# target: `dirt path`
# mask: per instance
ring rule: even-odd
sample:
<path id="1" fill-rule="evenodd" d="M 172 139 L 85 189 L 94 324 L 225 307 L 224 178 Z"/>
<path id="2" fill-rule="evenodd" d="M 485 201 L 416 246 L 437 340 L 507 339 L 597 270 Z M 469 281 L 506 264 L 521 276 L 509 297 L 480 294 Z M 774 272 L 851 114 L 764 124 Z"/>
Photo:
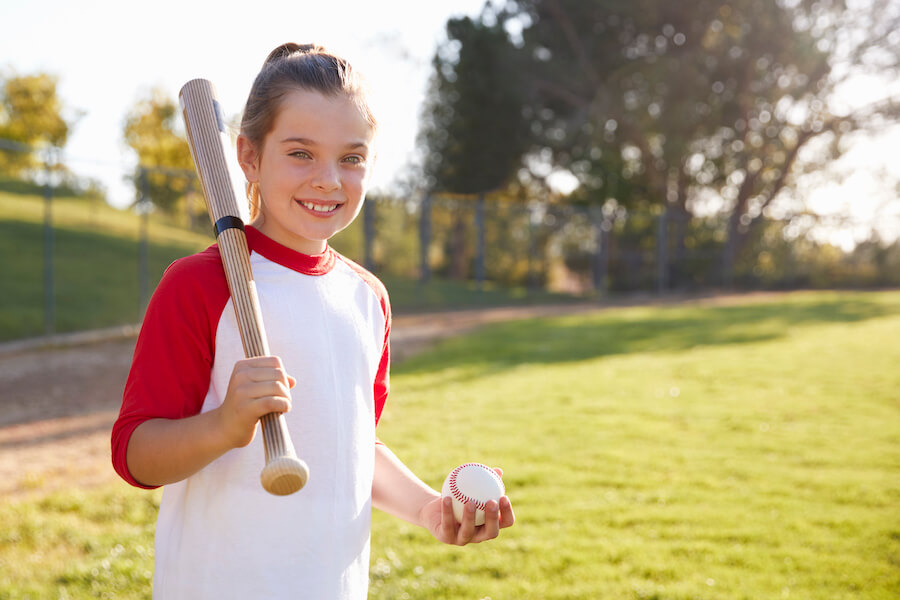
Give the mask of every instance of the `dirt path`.
<path id="1" fill-rule="evenodd" d="M 117 479 L 110 465 L 109 432 L 117 414 L 135 342 L 134 336 L 126 332 L 115 339 L 51 349 L 44 349 L 8 344 L 0 348 L 0 498 L 10 499 L 66 487 L 92 486 Z M 434 314 L 395 316 L 392 333 L 392 349 L 395 360 L 401 360 L 423 350 L 438 340 L 465 332 L 491 322 L 598 309 L 597 305 L 583 305 L 504 308 L 458 311 Z"/>

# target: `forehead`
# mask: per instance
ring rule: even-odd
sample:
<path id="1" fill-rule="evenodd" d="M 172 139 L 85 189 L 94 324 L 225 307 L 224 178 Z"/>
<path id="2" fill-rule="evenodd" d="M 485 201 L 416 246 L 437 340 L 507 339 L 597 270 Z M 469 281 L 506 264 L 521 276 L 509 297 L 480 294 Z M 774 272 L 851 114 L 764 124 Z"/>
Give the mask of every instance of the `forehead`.
<path id="1" fill-rule="evenodd" d="M 371 143 L 375 136 L 374 128 L 366 119 L 358 105 L 350 98 L 345 95 L 326 95 L 316 91 L 298 89 L 288 92 L 281 100 L 271 133 L 279 140 L 285 136 L 309 139 L 323 144 L 333 142 L 343 145 L 347 143 Z"/>

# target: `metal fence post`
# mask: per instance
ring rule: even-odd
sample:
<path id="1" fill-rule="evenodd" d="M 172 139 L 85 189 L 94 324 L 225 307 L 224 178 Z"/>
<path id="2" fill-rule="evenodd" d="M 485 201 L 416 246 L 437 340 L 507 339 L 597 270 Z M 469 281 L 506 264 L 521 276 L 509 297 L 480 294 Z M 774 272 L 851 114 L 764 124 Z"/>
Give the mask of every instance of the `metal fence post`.
<path id="1" fill-rule="evenodd" d="M 49 336 L 55 333 L 55 301 L 54 278 L 54 249 L 55 245 L 52 212 L 53 190 L 53 157 L 49 153 L 45 167 L 47 179 L 44 186 L 44 223 L 43 227 L 44 253 L 44 333 Z"/>
<path id="2" fill-rule="evenodd" d="M 595 238 L 595 250 L 593 258 L 593 266 L 592 270 L 593 278 L 593 287 L 595 292 L 604 293 L 607 291 L 607 285 L 609 262 L 608 245 L 609 222 L 604 216 L 602 207 L 598 206 L 592 206 L 590 212 L 592 219 Z"/>
<path id="3" fill-rule="evenodd" d="M 476 283 L 479 290 L 483 289 L 486 277 L 485 253 L 486 249 L 485 202 L 485 195 L 483 192 L 478 194 L 476 202 L 475 213 L 475 220 L 477 240 L 476 241 L 476 251 L 475 274 Z"/>
<path id="4" fill-rule="evenodd" d="M 657 290 L 660 295 L 664 293 L 667 287 L 668 253 L 667 227 L 668 215 L 668 206 L 666 206 L 662 213 L 658 217 L 657 250 Z"/>
<path id="5" fill-rule="evenodd" d="M 535 291 L 538 287 L 538 282 L 535 261 L 537 250 L 537 244 L 538 226 L 542 218 L 538 213 L 534 205 L 529 205 L 527 210 L 529 214 L 528 225 L 528 253 L 527 260 L 528 290 Z"/>
<path id="6" fill-rule="evenodd" d="M 419 229 L 420 251 L 420 283 L 425 284 L 429 282 L 431 277 L 431 273 L 429 257 L 429 252 L 431 241 L 432 230 L 431 213 L 432 197 L 430 191 L 423 196 L 420 208 Z"/>
<path id="7" fill-rule="evenodd" d="M 374 256 L 374 243 L 376 234 L 375 229 L 376 212 L 375 201 L 371 200 L 364 203 L 363 212 L 364 255 L 364 267 L 370 271 L 375 271 Z"/>
<path id="8" fill-rule="evenodd" d="M 146 167 L 139 167 L 140 197 L 137 204 L 140 217 L 140 222 L 138 252 L 138 278 L 139 296 L 138 301 L 139 321 L 142 321 L 149 301 L 149 217 L 150 209 L 149 186 Z"/>

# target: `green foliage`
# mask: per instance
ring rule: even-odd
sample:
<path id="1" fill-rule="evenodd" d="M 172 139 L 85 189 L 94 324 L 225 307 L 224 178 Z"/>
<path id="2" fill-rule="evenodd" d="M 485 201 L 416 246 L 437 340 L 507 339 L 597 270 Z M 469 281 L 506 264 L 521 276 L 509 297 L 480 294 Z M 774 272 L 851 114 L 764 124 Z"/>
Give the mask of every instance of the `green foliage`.
<path id="1" fill-rule="evenodd" d="M 365 261 L 365 239 L 364 224 L 368 210 L 374 212 L 373 223 L 374 235 L 372 251 L 372 267 L 375 272 L 396 277 L 413 278 L 417 276 L 419 268 L 418 237 L 418 216 L 401 200 L 385 196 L 374 196 L 370 194 L 359 217 L 346 229 L 331 239 L 328 243 L 341 253 L 361 263 Z"/>
<path id="2" fill-rule="evenodd" d="M 900 534 L 894 513 L 900 500 L 897 402 L 900 323 L 900 293 L 803 293 L 731 302 L 600 310 L 586 314 L 494 325 L 394 367 L 392 394 L 378 433 L 428 484 L 439 487 L 449 469 L 474 459 L 501 467 L 518 523 L 491 543 L 461 549 L 439 545 L 424 531 L 376 511 L 373 517 L 370 598 L 431 600 L 485 598 L 543 599 L 656 598 L 660 600 L 780 598 L 832 598 L 888 600 L 900 589 Z M 79 490 L 0 503 L 0 598 L 149 598 L 153 528 L 159 495 L 118 485 L 100 490 Z"/>
<path id="3" fill-rule="evenodd" d="M 4 78 L 0 90 L 0 140 L 13 143 L 16 147 L 0 149 L 0 173 L 20 178 L 44 163 L 36 156 L 34 148 L 41 146 L 60 148 L 65 145 L 70 127 L 62 115 L 64 106 L 57 93 L 58 78 L 44 72 L 32 75 L 11 75 Z"/>
<path id="4" fill-rule="evenodd" d="M 423 126 L 420 136 L 426 148 L 425 168 L 429 189 L 445 192 L 468 194 L 488 192 L 505 186 L 510 183 L 521 161 L 527 140 L 527 131 L 523 113 L 525 101 L 521 81 L 520 60 L 501 23 L 488 24 L 484 19 L 475 21 L 467 17 L 449 19 L 446 26 L 448 40 L 436 51 L 430 92 L 423 114 Z"/>
<path id="5" fill-rule="evenodd" d="M 874 0 L 859 5 L 840 2 L 766 2 L 738 0 L 725 4 L 708 0 L 611 2 L 603 0 L 525 0 L 505 3 L 502 10 L 486 8 L 478 21 L 448 20 L 449 40 L 435 60 L 435 93 L 429 109 L 433 117 L 425 137 L 431 165 L 457 169 L 450 131 L 468 126 L 455 107 L 465 96 L 458 73 L 467 47 L 478 48 L 470 33 L 504 29 L 518 33 L 507 69 L 520 73 L 516 83 L 531 144 L 518 147 L 536 180 L 542 180 L 555 166 L 573 173 L 580 185 L 567 201 L 605 206 L 611 198 L 630 210 L 643 205 L 665 206 L 687 220 L 704 197 L 722 199 L 721 220 L 723 247 L 717 279 L 727 282 L 742 279 L 741 263 L 750 259 L 754 239 L 766 225 L 767 209 L 798 187 L 797 174 L 823 169 L 847 148 L 840 142 L 847 134 L 878 131 L 900 119 L 897 103 L 877 97 L 864 106 L 835 108 L 834 93 L 851 78 L 862 73 L 877 77 L 887 85 L 900 70 L 900 38 L 893 34 L 900 26 L 900 14 L 891 0 Z M 672 230 L 675 253 L 685 253 L 687 227 Z M 486 129 L 480 132 L 480 143 L 491 144 L 497 137 Z M 463 144 L 465 157 L 477 157 Z M 678 284 L 678 271 L 670 278 Z"/>
<path id="6" fill-rule="evenodd" d="M 199 195 L 199 188 L 194 182 L 193 164 L 186 138 L 180 128 L 181 119 L 180 110 L 173 98 L 162 90 L 154 89 L 146 97 L 138 101 L 126 118 L 124 136 L 126 143 L 137 153 L 140 164 L 134 177 L 135 186 L 139 194 L 152 201 L 155 206 L 172 213 L 187 194 Z"/>

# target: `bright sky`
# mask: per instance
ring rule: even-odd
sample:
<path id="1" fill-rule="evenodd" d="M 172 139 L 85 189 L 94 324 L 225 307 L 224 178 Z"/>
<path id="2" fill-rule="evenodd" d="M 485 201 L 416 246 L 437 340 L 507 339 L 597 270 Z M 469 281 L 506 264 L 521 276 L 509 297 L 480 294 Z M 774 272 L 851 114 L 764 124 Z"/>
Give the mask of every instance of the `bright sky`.
<path id="1" fill-rule="evenodd" d="M 120 0 L 3 0 L 0 4 L 0 72 L 26 74 L 44 71 L 59 76 L 59 94 L 70 109 L 83 113 L 71 133 L 66 149 L 67 163 L 74 172 L 103 179 L 114 205 L 123 206 L 133 201 L 133 190 L 121 180 L 135 163 L 135 156 L 122 140 L 125 115 L 153 87 L 162 87 L 176 100 L 182 84 L 198 76 L 213 81 L 226 114 L 235 115 L 242 109 L 251 84 L 269 51 L 284 42 L 318 42 L 348 59 L 369 81 L 380 126 L 380 152 L 375 172 L 375 187 L 388 185 L 411 157 L 431 59 L 449 16 L 478 14 L 485 0 L 452 0 L 446 3 L 423 0 L 346 0 L 339 2 L 254 0 L 246 2 L 209 2 L 161 0 L 140 3 Z"/>
<path id="2" fill-rule="evenodd" d="M 0 4 L 0 72 L 26 74 L 42 71 L 59 76 L 59 93 L 74 115 L 81 114 L 66 146 L 67 163 L 77 174 L 97 177 L 105 183 L 112 203 L 121 207 L 133 201 L 133 189 L 123 181 L 136 159 L 121 139 L 125 115 L 153 87 L 163 88 L 176 100 L 178 91 L 187 80 L 199 77 L 213 80 L 227 115 L 240 112 L 251 83 L 268 52 L 282 42 L 317 42 L 348 58 L 368 79 L 374 91 L 373 103 L 380 121 L 381 148 L 375 174 L 375 188 L 389 185 L 413 156 L 414 142 L 432 56 L 450 16 L 479 14 L 485 0 L 452 0 L 444 3 L 425 0 L 350 0 L 327 2 L 256 0 L 242 3 L 159 0 L 141 3 L 119 0 L 3 0 Z M 840 163 L 848 178 L 844 185 L 832 185 L 815 195 L 811 203 L 818 211 L 852 216 L 861 226 L 842 225 L 829 232 L 829 238 L 848 248 L 867 235 L 873 226 L 881 226 L 888 238 L 900 237 L 900 203 L 885 171 L 900 179 L 900 126 L 887 135 L 865 140 Z"/>

